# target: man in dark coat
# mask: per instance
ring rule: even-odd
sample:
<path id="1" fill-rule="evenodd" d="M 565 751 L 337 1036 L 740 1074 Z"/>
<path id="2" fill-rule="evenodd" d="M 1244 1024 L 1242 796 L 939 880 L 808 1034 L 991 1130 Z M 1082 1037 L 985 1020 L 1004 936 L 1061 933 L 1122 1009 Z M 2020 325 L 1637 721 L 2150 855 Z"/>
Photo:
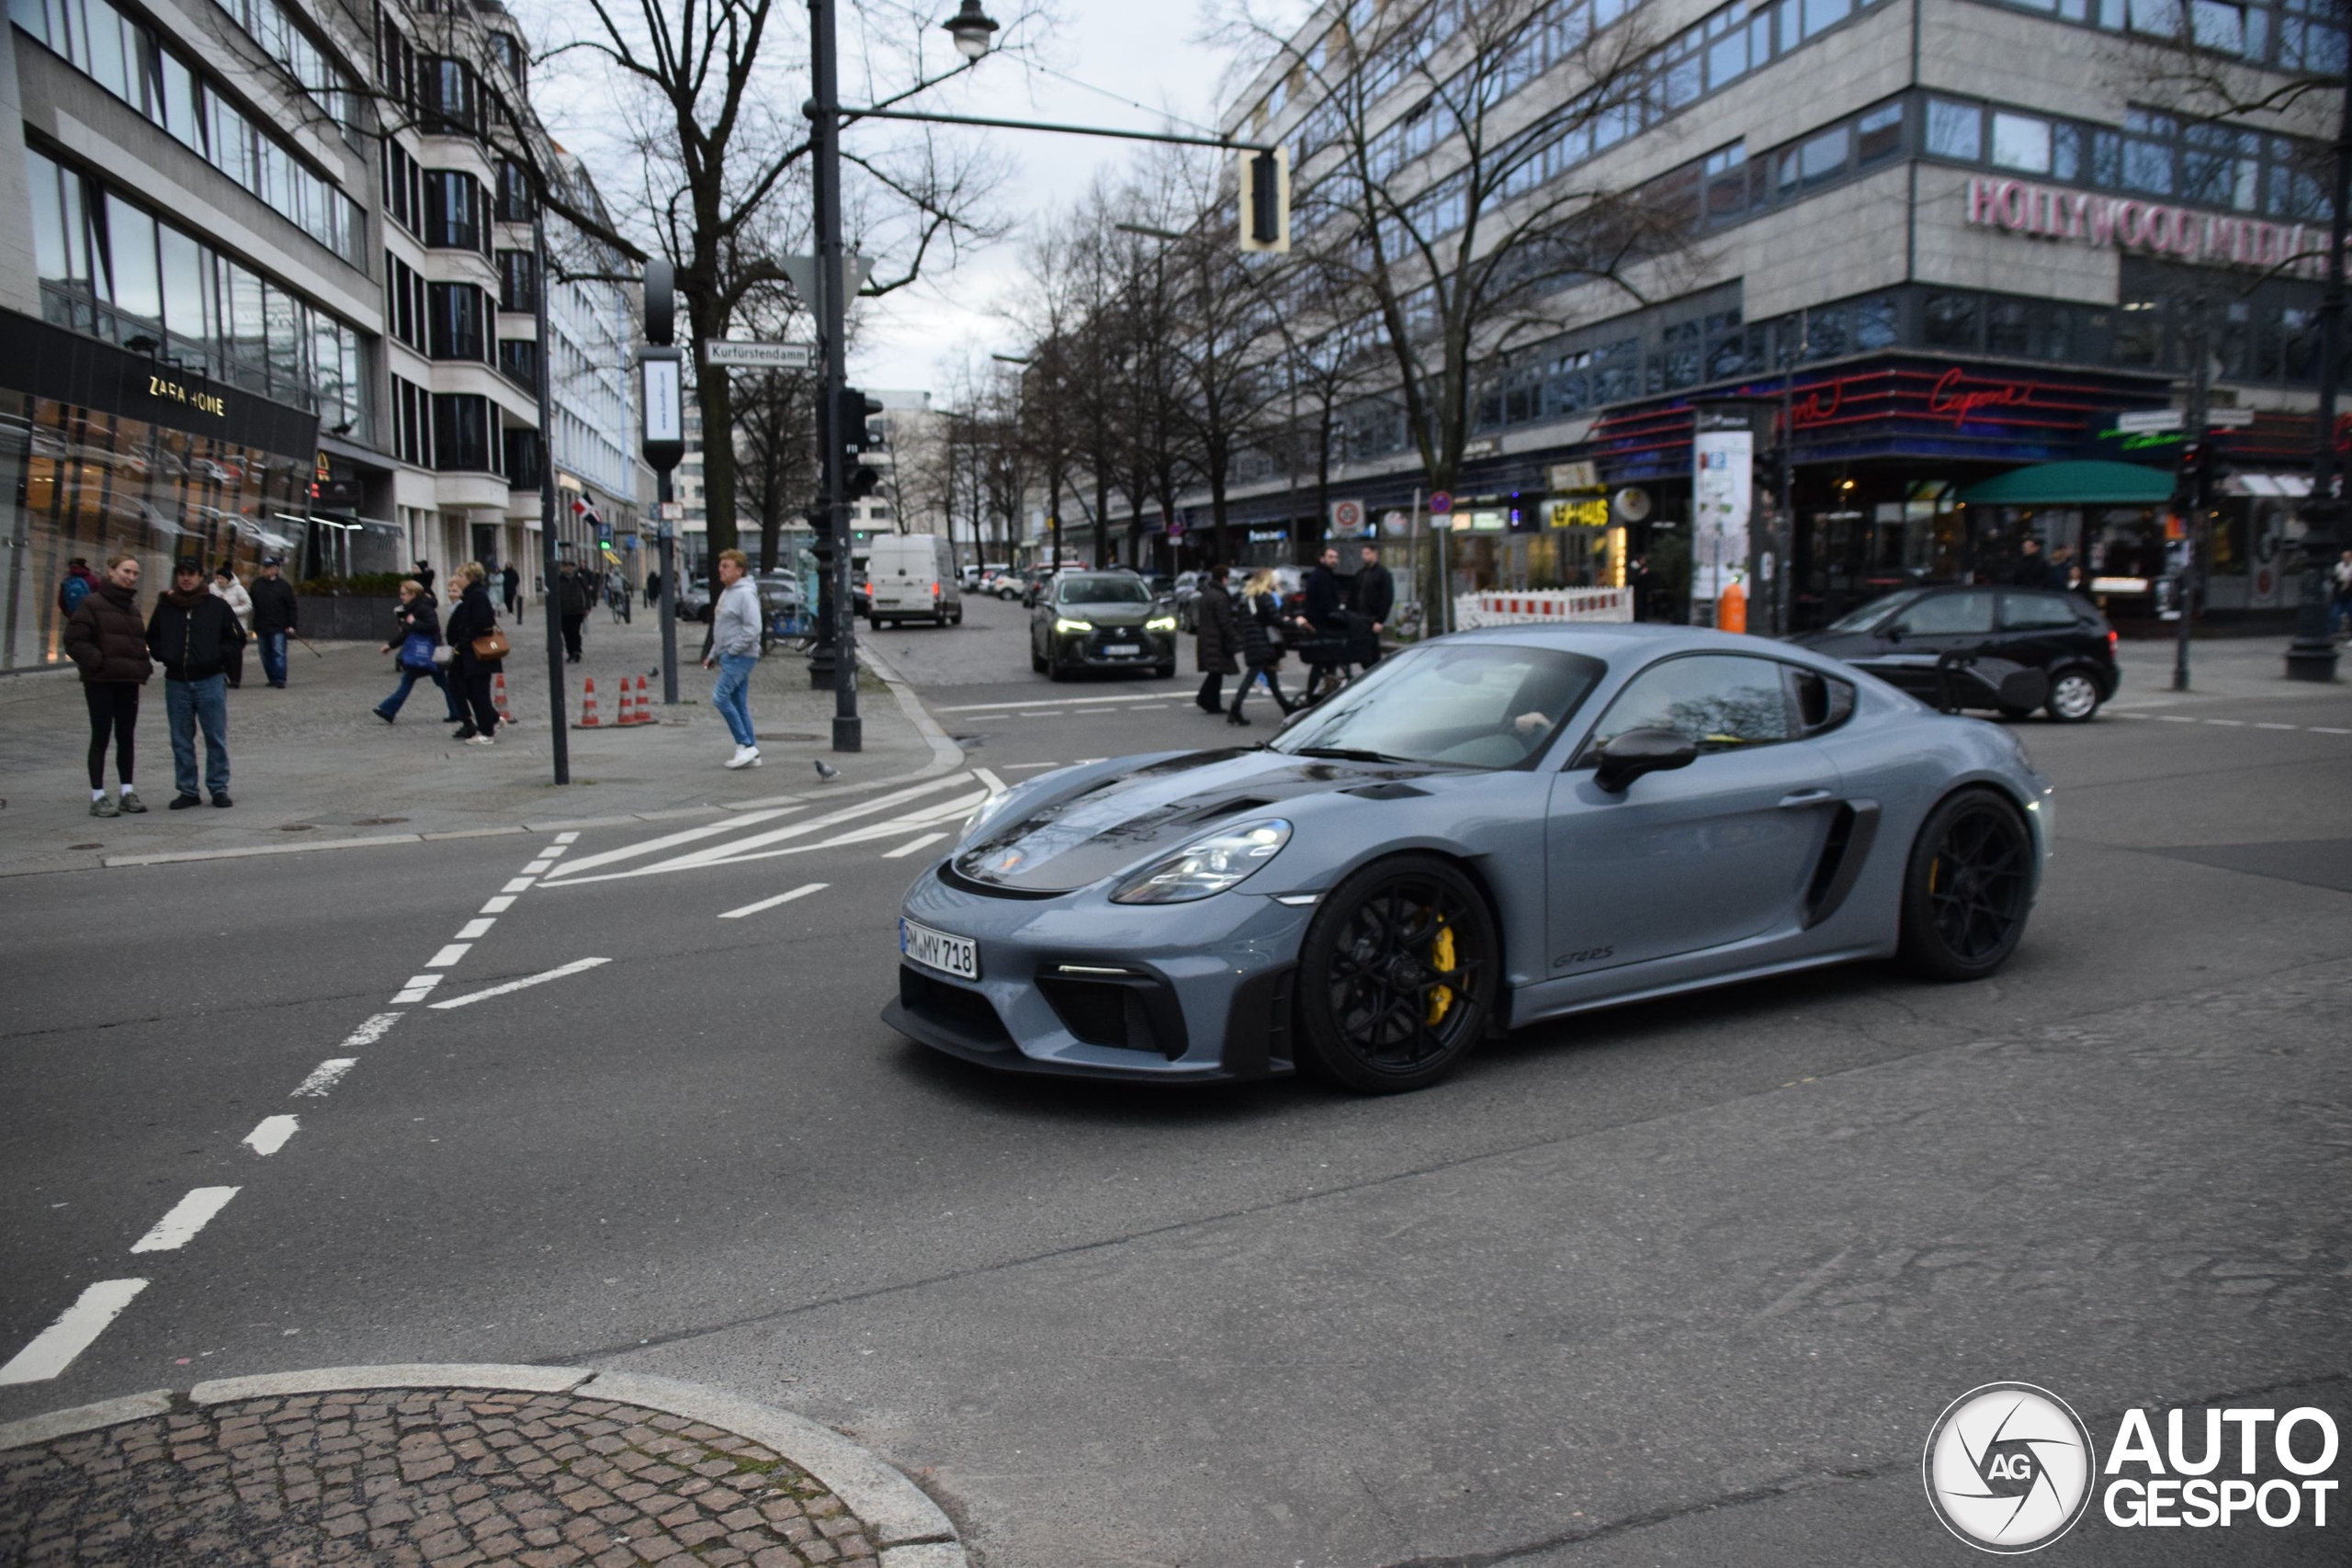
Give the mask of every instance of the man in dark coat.
<path id="1" fill-rule="evenodd" d="M 519 615 L 521 608 L 521 578 L 518 569 L 510 561 L 500 573 L 504 607 L 510 615 Z"/>
<path id="2" fill-rule="evenodd" d="M 1362 565 L 1354 581 L 1354 611 L 1360 619 L 1368 624 L 1368 636 L 1360 662 L 1367 670 L 1380 660 L 1379 637 L 1394 616 L 1395 589 L 1392 574 L 1381 562 L 1377 545 L 1366 542 L 1361 548 Z"/>
<path id="3" fill-rule="evenodd" d="M 1196 667 L 1204 676 L 1195 702 L 1204 712 L 1214 715 L 1223 712 L 1222 689 L 1225 676 L 1240 672 L 1238 659 L 1241 639 L 1233 603 L 1221 569 L 1207 567 L 1199 574 L 1196 604 Z"/>
<path id="4" fill-rule="evenodd" d="M 571 561 L 560 563 L 557 591 L 567 662 L 580 663 L 582 656 L 582 627 L 593 603 L 588 581 Z"/>
<path id="5" fill-rule="evenodd" d="M 285 689 L 288 683 L 288 637 L 298 630 L 296 600 L 291 585 L 281 578 L 282 558 L 272 556 L 263 558 L 260 574 L 249 586 L 254 633 L 260 645 L 260 657 L 266 681 L 273 689 Z"/>
<path id="6" fill-rule="evenodd" d="M 196 733 L 200 727 L 206 746 L 203 781 L 216 807 L 230 807 L 230 762 L 227 746 L 226 671 L 243 637 L 233 612 L 223 599 L 210 592 L 203 564 L 192 557 L 176 562 L 173 588 L 160 596 L 147 626 L 147 645 L 153 659 L 164 666 L 166 706 L 178 790 L 170 808 L 182 809 L 201 804 L 196 750 Z"/>

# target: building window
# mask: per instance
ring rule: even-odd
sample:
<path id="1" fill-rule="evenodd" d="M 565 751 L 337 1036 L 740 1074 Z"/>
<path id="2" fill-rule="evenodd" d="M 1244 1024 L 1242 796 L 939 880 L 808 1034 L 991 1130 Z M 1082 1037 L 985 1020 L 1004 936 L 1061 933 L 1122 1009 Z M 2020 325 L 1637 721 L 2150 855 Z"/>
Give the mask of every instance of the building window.
<path id="1" fill-rule="evenodd" d="M 499 310 L 521 314 L 534 312 L 537 309 L 536 259 L 532 252 L 503 249 L 497 254 L 501 282 Z"/>
<path id="2" fill-rule="evenodd" d="M 536 391 L 537 385 L 537 344 L 534 339 L 500 339 L 497 345 L 499 368 L 507 378 L 526 389 Z"/>
<path id="3" fill-rule="evenodd" d="M 434 467 L 442 471 L 497 472 L 492 446 L 492 415 L 488 399 L 478 394 L 435 394 L 432 398 Z"/>
<path id="4" fill-rule="evenodd" d="M 528 174 L 523 165 L 512 159 L 501 159 L 498 163 L 494 217 L 502 222 L 529 222 L 532 219 L 534 209 Z"/>
<path id="5" fill-rule="evenodd" d="M 427 170 L 424 175 L 425 203 L 425 243 L 432 247 L 484 251 L 487 231 L 482 220 L 481 186 L 472 175 L 459 171 Z"/>
<path id="6" fill-rule="evenodd" d="M 422 468 L 433 466 L 431 443 L 432 399 L 425 389 L 396 375 L 390 378 L 394 399 L 394 455 L 404 463 Z"/>
<path id="7" fill-rule="evenodd" d="M 423 238 L 424 208 L 423 172 L 413 157 L 397 141 L 388 137 L 384 143 L 384 176 L 387 216 L 413 237 Z"/>
<path id="8" fill-rule="evenodd" d="M 503 469 L 512 489 L 537 489 L 543 484 L 542 467 L 544 446 L 537 432 L 525 428 L 512 428 L 503 432 Z"/>
<path id="9" fill-rule="evenodd" d="M 430 317 L 424 279 L 389 251 L 385 253 L 387 301 L 386 321 L 393 338 L 422 353 L 429 353 L 428 323 Z"/>
<path id="10" fill-rule="evenodd" d="M 421 62 L 418 71 L 421 129 L 429 134 L 475 135 L 480 128 L 478 83 L 472 69 L 462 61 L 443 57 L 429 57 Z"/>
<path id="11" fill-rule="evenodd" d="M 1975 353 L 1980 347 L 1978 299 L 1973 294 L 1946 293 L 1930 295 L 1926 301 L 1923 335 L 1927 345 Z"/>
<path id="12" fill-rule="evenodd" d="M 435 359 L 484 361 L 489 354 L 485 295 L 472 284 L 430 283 L 430 354 Z"/>

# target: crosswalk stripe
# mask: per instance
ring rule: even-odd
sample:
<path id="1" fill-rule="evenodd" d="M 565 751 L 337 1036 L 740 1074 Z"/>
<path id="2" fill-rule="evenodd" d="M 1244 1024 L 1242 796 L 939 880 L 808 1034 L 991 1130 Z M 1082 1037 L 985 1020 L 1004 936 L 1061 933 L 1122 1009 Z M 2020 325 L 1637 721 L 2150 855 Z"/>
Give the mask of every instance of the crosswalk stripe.
<path id="1" fill-rule="evenodd" d="M 644 842 L 601 852 L 567 863 L 549 881 L 564 880 L 582 871 L 642 856 L 731 832 L 804 808 L 794 806 L 741 813 L 726 821 L 670 833 Z"/>
<path id="2" fill-rule="evenodd" d="M 959 772 L 788 826 L 707 847 L 631 869 L 551 880 L 545 886 L 574 886 L 604 881 L 687 870 L 789 852 L 770 849 L 789 840 L 804 837 L 865 817 L 874 816 L 958 784 L 970 785 L 971 774 Z M 906 815 L 910 825 L 932 819 L 932 814 L 947 815 L 956 809 L 955 802 Z M 838 841 L 856 841 L 853 835 Z"/>

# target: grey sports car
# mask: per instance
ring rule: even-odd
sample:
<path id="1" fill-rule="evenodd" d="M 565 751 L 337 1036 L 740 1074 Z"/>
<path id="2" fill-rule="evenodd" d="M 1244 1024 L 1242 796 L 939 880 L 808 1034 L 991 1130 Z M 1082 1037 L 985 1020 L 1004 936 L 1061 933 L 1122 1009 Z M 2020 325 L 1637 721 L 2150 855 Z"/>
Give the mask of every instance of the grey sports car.
<path id="1" fill-rule="evenodd" d="M 1704 630 L 1634 626 L 1501 627 L 1443 637 L 1388 659 L 1257 748 L 1135 756 L 1056 772 L 1000 795 L 976 815 L 955 851 L 918 877 L 902 903 L 900 990 L 883 1016 L 913 1040 L 1002 1069 L 1159 1081 L 1237 1080 L 1305 1068 L 1363 1091 L 1409 1090 L 1438 1080 L 1487 1032 L 1591 1009 L 1838 962 L 1896 955 L 1927 976 L 1966 980 L 1996 971 L 2019 942 L 2052 843 L 2052 795 L 2012 733 L 1985 721 L 1941 714 L 1849 665 L 1786 645 Z"/>

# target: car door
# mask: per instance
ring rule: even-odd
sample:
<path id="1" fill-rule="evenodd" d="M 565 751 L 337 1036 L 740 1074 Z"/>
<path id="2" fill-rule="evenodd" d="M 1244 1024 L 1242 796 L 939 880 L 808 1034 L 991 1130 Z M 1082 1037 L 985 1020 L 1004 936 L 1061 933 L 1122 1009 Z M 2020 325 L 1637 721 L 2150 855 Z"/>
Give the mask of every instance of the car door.
<path id="1" fill-rule="evenodd" d="M 2075 600 L 2060 592 L 2009 590 L 2001 593 L 2000 629 L 1995 651 L 2002 658 L 2046 671 L 2069 660 L 2083 631 Z"/>
<path id="2" fill-rule="evenodd" d="M 1798 921 L 1800 905 L 1841 792 L 1837 768 L 1821 747 L 1802 738 L 1779 660 L 1739 654 L 1672 655 L 1640 672 L 1622 690 L 1552 788 L 1545 829 L 1548 973 L 1560 976 L 1657 960 L 1737 942 Z M 1702 752 L 1688 768 L 1643 775 L 1616 795 L 1599 788 L 1592 761 L 1600 742 L 1635 728 L 1670 728 L 1696 741 Z"/>
<path id="3" fill-rule="evenodd" d="M 1913 602 L 1877 631 L 1875 649 L 1852 661 L 1927 702 L 1939 701 L 1939 662 L 1947 652 L 1972 655 L 1994 650 L 1997 591 L 1989 587 L 1971 587 L 1930 592 Z"/>

